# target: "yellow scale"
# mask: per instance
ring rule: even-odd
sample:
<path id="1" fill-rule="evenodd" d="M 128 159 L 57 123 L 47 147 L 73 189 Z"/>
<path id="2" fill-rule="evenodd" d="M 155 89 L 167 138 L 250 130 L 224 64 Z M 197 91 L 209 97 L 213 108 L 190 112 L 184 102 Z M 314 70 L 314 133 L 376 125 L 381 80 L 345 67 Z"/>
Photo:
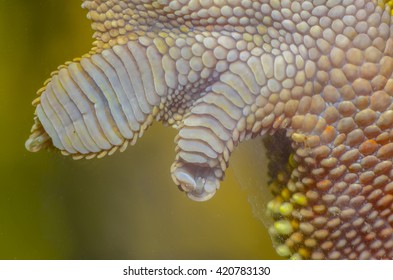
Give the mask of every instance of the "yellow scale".
<path id="1" fill-rule="evenodd" d="M 393 0 L 383 0 L 381 4 L 380 4 L 382 8 L 384 8 L 386 4 L 387 5 L 391 8 L 390 14 L 391 12 L 392 17 L 393 15 L 393 8 L 392 10 L 393 6 Z"/>

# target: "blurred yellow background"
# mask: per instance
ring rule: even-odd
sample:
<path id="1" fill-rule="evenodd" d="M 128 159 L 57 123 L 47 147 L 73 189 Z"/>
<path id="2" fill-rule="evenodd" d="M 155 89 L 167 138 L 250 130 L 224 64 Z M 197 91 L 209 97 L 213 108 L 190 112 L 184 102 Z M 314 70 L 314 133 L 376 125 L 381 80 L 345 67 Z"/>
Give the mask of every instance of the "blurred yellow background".
<path id="1" fill-rule="evenodd" d="M 258 259 L 277 258 L 266 230 L 261 221 L 255 217 L 248 201 L 248 192 L 242 186 L 249 177 L 250 168 L 254 162 L 250 159 L 236 159 L 235 166 L 239 175 L 237 181 L 232 169 L 228 170 L 225 180 L 214 198 L 204 204 L 190 201 L 172 182 L 169 170 L 175 155 L 173 141 L 176 131 L 156 123 L 136 145 L 126 151 L 100 160 L 85 161 L 74 161 L 57 153 L 45 151 L 34 154 L 25 151 L 24 144 L 33 123 L 33 108 L 31 104 L 37 90 L 57 66 L 90 50 L 92 32 L 80 0 L 1 0 L 0 5 L 0 92 L 1 96 L 0 109 L 1 148 L 0 157 L 0 259 Z"/>

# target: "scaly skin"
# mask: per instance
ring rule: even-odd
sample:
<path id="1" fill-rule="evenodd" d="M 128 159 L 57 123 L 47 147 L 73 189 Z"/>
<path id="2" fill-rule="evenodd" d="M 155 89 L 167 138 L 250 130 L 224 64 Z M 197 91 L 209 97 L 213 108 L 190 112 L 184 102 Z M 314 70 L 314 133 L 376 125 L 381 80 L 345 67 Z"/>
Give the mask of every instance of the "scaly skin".
<path id="1" fill-rule="evenodd" d="M 37 106 L 35 124 L 25 147 L 33 152 L 52 145 L 77 159 L 99 157 L 127 148 L 128 143 L 134 144 L 154 118 L 178 129 L 176 159 L 171 170 L 174 182 L 194 200 L 206 200 L 213 196 L 223 178 L 232 151 L 243 140 L 284 129 L 292 144 L 293 151 L 288 168 L 272 174 L 276 186 L 274 190 L 276 197 L 268 206 L 275 221 L 270 231 L 278 245 L 277 253 L 294 258 L 345 259 L 393 258 L 393 164 L 393 111 L 392 106 L 393 84 L 393 51 L 391 2 L 371 0 L 282 1 L 276 0 L 190 0 L 157 1 L 139 0 L 84 1 L 83 6 L 88 9 L 96 40 L 90 53 L 59 68 L 45 84 L 33 104 Z M 281 162 L 288 161 L 287 156 L 281 156 Z"/>

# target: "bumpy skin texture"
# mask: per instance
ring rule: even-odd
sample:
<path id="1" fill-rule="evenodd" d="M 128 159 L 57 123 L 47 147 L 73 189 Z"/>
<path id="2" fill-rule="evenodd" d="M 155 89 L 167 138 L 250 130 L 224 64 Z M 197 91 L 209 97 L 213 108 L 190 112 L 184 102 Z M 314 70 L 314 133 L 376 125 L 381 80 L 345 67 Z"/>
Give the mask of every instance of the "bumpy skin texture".
<path id="1" fill-rule="evenodd" d="M 274 174 L 276 198 L 269 204 L 269 210 L 275 221 L 270 230 L 277 244 L 277 253 L 293 258 L 344 259 L 393 258 L 393 132 L 392 96 L 393 92 L 393 45 L 390 6 L 383 1 L 351 0 L 292 1 L 286 0 L 190 0 L 157 1 L 141 0 L 84 0 L 83 7 L 88 9 L 96 40 L 90 53 L 59 68 L 38 92 L 40 96 L 32 103 L 37 106 L 35 124 L 26 146 L 32 152 L 52 145 L 77 159 L 99 157 L 127 148 L 128 143 L 134 144 L 154 118 L 178 129 L 176 159 L 171 170 L 174 182 L 194 200 L 205 200 L 213 196 L 228 165 L 230 155 L 236 145 L 243 140 L 284 129 L 292 144 L 293 151 L 288 167 Z M 277 155 L 284 163 L 289 158 Z"/>

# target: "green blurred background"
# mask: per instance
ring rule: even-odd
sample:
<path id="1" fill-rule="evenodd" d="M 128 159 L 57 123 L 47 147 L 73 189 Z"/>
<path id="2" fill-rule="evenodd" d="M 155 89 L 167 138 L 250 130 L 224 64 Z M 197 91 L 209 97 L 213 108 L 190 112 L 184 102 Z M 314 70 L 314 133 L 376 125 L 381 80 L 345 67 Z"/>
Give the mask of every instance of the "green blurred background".
<path id="1" fill-rule="evenodd" d="M 64 62 L 85 53 L 90 49 L 92 32 L 84 10 L 80 8 L 81 0 L 0 0 L 0 92 L 1 96 L 0 109 L 1 148 L 0 155 L 0 259 L 262 259 L 277 258 L 265 227 L 254 215 L 248 200 L 249 196 L 243 185 L 259 183 L 258 179 L 252 177 L 251 173 L 261 174 L 256 167 L 250 168 L 255 163 L 238 150 L 234 165 L 237 169 L 237 180 L 231 167 L 220 190 L 212 200 L 204 203 L 193 202 L 177 189 L 170 177 L 169 169 L 174 157 L 174 143 L 175 130 L 155 124 L 136 145 L 126 151 L 100 160 L 84 161 L 74 161 L 57 153 L 44 151 L 36 154 L 26 152 L 24 145 L 33 121 L 33 108 L 30 103 L 35 97 L 35 93 L 52 70 Z"/>

